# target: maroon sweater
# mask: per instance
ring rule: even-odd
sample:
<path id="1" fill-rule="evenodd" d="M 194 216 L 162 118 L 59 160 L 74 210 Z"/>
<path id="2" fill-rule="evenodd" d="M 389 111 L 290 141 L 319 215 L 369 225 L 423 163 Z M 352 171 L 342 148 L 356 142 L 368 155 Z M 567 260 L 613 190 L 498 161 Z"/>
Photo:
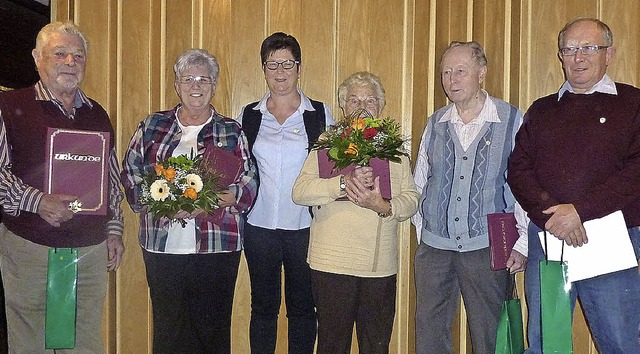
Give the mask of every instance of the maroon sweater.
<path id="1" fill-rule="evenodd" d="M 92 100 L 93 108 L 85 104 L 76 110 L 75 119 L 68 119 L 52 101 L 36 101 L 34 86 L 0 94 L 0 107 L 7 134 L 7 138 L 11 151 L 13 174 L 32 187 L 44 191 L 45 171 L 45 147 L 47 127 L 110 132 L 113 138 L 113 131 L 107 114 L 99 104 Z M 106 239 L 106 223 L 112 216 L 78 215 L 58 227 L 53 227 L 36 214 L 22 211 L 18 217 L 3 214 L 2 221 L 11 232 L 32 242 L 51 247 L 80 247 L 98 244 Z"/>
<path id="2" fill-rule="evenodd" d="M 541 212 L 556 204 L 573 203 L 583 222 L 604 216 L 618 210 L 622 210 L 628 227 L 640 226 L 640 89 L 624 84 L 616 83 L 618 95 L 600 93 L 586 94 L 573 94 L 567 91 L 558 102 L 556 93 L 534 102 L 524 117 L 524 122 L 517 135 L 515 147 L 509 161 L 508 182 L 514 194 L 533 222 L 542 229 L 550 216 Z"/>

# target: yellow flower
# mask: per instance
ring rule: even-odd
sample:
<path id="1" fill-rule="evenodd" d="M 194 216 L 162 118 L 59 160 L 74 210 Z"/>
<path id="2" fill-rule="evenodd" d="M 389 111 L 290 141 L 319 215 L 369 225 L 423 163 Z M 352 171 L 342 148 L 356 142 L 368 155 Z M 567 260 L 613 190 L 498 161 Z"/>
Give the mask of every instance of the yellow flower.
<path id="1" fill-rule="evenodd" d="M 175 178 L 176 174 L 176 170 L 173 168 L 169 168 L 164 170 L 164 177 L 170 182 Z"/>
<path id="2" fill-rule="evenodd" d="M 344 151 L 345 154 L 356 155 L 357 155 L 358 151 L 358 146 L 353 143 L 350 143 L 348 148 Z"/>
<path id="3" fill-rule="evenodd" d="M 162 176 L 163 172 L 164 172 L 164 168 L 162 164 L 156 164 L 158 165 L 154 165 L 154 169 L 157 176 Z"/>
<path id="4" fill-rule="evenodd" d="M 195 192 L 199 192 L 202 190 L 203 186 L 203 182 L 200 176 L 196 174 L 189 174 L 185 177 L 187 185 L 195 190 Z"/>
<path id="5" fill-rule="evenodd" d="M 193 200 L 196 200 L 197 198 L 197 193 L 194 188 L 187 188 L 182 195 Z"/>
<path id="6" fill-rule="evenodd" d="M 160 179 L 155 181 L 151 184 L 150 189 L 151 197 L 156 201 L 165 201 L 165 200 L 169 195 L 169 187 L 166 180 Z"/>
<path id="7" fill-rule="evenodd" d="M 354 118 L 352 122 L 351 127 L 356 130 L 363 130 L 365 127 L 366 126 L 365 121 L 363 118 Z"/>

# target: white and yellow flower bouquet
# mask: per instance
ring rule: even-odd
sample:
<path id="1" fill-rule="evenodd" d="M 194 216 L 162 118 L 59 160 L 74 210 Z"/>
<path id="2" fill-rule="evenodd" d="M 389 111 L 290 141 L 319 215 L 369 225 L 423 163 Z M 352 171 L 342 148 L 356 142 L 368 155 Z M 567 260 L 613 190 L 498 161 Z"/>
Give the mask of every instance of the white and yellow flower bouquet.
<path id="1" fill-rule="evenodd" d="M 139 201 L 147 207 L 147 212 L 153 213 L 154 221 L 166 216 L 171 222 L 179 221 L 184 224 L 183 220 L 175 218 L 176 213 L 182 210 L 190 213 L 197 209 L 210 213 L 218 207 L 219 199 L 218 194 L 222 191 L 218 184 L 220 176 L 212 167 L 203 162 L 202 155 L 191 159 L 184 154 L 177 157 L 171 157 L 153 166 L 153 170 L 144 175 L 141 185 L 142 193 Z"/>

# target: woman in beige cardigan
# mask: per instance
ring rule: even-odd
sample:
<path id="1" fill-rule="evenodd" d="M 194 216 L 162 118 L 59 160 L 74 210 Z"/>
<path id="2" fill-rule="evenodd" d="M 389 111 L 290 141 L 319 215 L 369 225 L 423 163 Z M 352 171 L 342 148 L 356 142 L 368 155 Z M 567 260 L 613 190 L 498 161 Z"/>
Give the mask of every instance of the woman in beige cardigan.
<path id="1" fill-rule="evenodd" d="M 419 195 L 415 188 L 408 159 L 404 157 L 400 163 L 390 162 L 391 200 L 386 200 L 381 196 L 378 178 L 374 178 L 372 167 L 359 167 L 347 174 L 325 179 L 319 177 L 317 151 L 311 151 L 293 187 L 293 199 L 297 204 L 313 206 L 313 214 L 308 259 L 312 272 L 312 289 L 318 317 L 318 353 L 350 353 L 354 321 L 357 327 L 358 345 L 361 353 L 387 353 L 392 332 L 395 306 L 398 240 L 397 236 L 398 222 L 406 220 L 416 212 Z M 360 72 L 352 75 L 339 86 L 339 102 L 344 114 L 348 116 L 357 109 L 364 108 L 374 117 L 378 117 L 385 104 L 383 87 L 378 77 L 368 72 Z M 349 199 L 339 201 L 335 199 L 345 196 Z"/>

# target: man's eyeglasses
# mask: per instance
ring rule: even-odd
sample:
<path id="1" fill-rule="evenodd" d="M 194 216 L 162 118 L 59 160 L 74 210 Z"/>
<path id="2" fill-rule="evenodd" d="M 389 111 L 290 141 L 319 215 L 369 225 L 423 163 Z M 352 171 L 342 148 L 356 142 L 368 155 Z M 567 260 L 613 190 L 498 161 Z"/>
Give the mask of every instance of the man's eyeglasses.
<path id="1" fill-rule="evenodd" d="M 565 57 L 572 56 L 576 55 L 579 50 L 583 55 L 592 55 L 600 50 L 605 49 L 611 47 L 609 46 L 587 45 L 586 46 L 576 47 L 570 47 L 560 48 L 559 53 Z"/>
<path id="2" fill-rule="evenodd" d="M 211 84 L 213 83 L 213 79 L 211 77 L 207 76 L 183 76 L 179 77 L 179 82 L 183 84 L 192 85 L 196 83 L 204 85 Z"/>
<path id="3" fill-rule="evenodd" d="M 272 70 L 277 70 L 280 65 L 281 65 L 283 69 L 288 70 L 292 69 L 296 64 L 299 64 L 299 61 L 291 60 L 285 60 L 280 62 L 271 60 L 269 61 L 265 61 L 263 64 L 267 69 Z"/>

